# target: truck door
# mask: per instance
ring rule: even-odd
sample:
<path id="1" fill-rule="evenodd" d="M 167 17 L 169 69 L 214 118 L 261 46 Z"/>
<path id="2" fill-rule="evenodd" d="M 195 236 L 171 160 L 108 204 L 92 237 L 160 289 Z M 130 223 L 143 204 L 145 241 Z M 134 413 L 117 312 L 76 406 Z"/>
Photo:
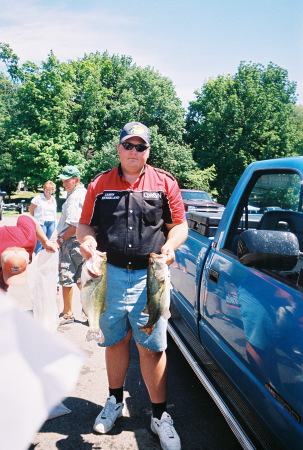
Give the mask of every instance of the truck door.
<path id="1" fill-rule="evenodd" d="M 211 243 L 209 239 L 201 236 L 189 229 L 189 235 L 186 243 L 180 246 L 176 253 L 176 261 L 171 267 L 171 281 L 174 288 L 171 297 L 172 303 L 177 309 L 185 321 L 197 338 L 199 337 L 198 328 L 198 314 L 199 314 L 197 298 L 197 290 L 200 285 L 200 276 L 205 259 Z"/>

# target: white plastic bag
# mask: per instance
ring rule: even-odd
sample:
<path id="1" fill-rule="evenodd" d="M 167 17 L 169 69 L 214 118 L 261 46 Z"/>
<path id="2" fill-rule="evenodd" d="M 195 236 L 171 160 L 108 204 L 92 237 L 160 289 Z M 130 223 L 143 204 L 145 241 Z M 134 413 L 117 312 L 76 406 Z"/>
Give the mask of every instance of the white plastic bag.
<path id="1" fill-rule="evenodd" d="M 56 331 L 59 325 L 59 316 L 56 298 L 57 294 L 57 284 L 59 255 L 58 252 L 47 252 L 45 249 L 40 251 L 34 258 L 28 269 L 28 282 L 30 290 L 30 295 L 33 308 L 34 317 L 43 323 L 46 329 L 50 331 Z"/>
<path id="2" fill-rule="evenodd" d="M 86 358 L 85 354 L 57 333 L 48 332 L 38 321 L 33 319 L 30 314 L 17 308 L 12 298 L 0 289 L 0 402 L 1 408 L 0 419 L 0 448 L 7 450 L 23 450 L 28 449 L 34 433 L 38 431 L 46 419 L 54 417 L 54 410 L 61 400 L 70 394 L 76 385 L 81 368 Z M 56 413 L 58 417 L 58 406 Z"/>

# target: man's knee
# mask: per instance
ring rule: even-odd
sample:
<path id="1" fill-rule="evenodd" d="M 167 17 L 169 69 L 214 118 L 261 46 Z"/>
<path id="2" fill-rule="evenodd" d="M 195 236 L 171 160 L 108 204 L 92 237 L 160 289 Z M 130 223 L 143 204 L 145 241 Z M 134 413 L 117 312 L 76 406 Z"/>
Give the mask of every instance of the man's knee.
<path id="1" fill-rule="evenodd" d="M 126 336 L 126 337 L 116 344 L 113 345 L 105 348 L 110 349 L 112 349 L 110 348 L 116 349 L 120 346 L 121 347 L 130 345 L 129 344 L 130 340 L 132 336 L 132 330 L 129 330 Z"/>
<path id="2" fill-rule="evenodd" d="M 162 356 L 165 355 L 165 350 L 161 351 L 156 351 L 145 348 L 136 342 L 137 347 L 140 355 L 149 357 L 159 359 L 161 359 Z"/>

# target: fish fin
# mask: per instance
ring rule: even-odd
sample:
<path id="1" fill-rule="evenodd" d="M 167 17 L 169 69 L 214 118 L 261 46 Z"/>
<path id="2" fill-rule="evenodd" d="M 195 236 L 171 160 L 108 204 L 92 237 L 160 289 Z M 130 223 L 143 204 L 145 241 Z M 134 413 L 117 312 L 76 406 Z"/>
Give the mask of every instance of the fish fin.
<path id="1" fill-rule="evenodd" d="M 81 315 L 84 322 L 85 320 L 85 322 L 88 321 L 88 317 L 83 308 L 82 307 Z"/>
<path id="2" fill-rule="evenodd" d="M 98 342 L 99 343 L 103 343 L 104 341 L 104 336 L 101 330 L 102 329 L 96 330 L 97 329 L 93 330 L 88 330 L 86 337 L 86 341 L 90 341 L 94 340 Z"/>
<path id="3" fill-rule="evenodd" d="M 168 308 L 166 306 L 165 309 L 164 309 L 162 314 L 163 318 L 168 319 L 171 317 L 171 314 Z"/>
<path id="4" fill-rule="evenodd" d="M 138 329 L 142 331 L 143 331 L 149 336 L 150 336 L 155 327 L 155 325 L 151 326 L 153 327 L 149 327 L 143 326 Z"/>
<path id="5" fill-rule="evenodd" d="M 142 312 L 146 314 L 149 314 L 148 303 L 143 310 Z"/>
<path id="6" fill-rule="evenodd" d="M 106 299 L 105 301 L 101 312 L 102 315 L 105 311 L 107 306 L 107 304 Z"/>

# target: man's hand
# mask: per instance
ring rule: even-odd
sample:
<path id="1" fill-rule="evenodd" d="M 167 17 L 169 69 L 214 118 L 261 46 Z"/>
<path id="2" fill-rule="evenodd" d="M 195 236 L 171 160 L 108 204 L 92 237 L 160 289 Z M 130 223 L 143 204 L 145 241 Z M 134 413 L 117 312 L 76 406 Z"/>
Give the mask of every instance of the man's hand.
<path id="1" fill-rule="evenodd" d="M 86 260 L 90 258 L 93 254 L 97 247 L 97 243 L 95 239 L 91 236 L 89 238 L 88 236 L 80 246 L 80 252 L 84 259 Z"/>
<path id="2" fill-rule="evenodd" d="M 163 254 L 167 255 L 167 259 L 166 264 L 168 265 L 172 264 L 175 260 L 175 253 L 173 245 L 168 241 L 162 246 L 161 250 L 161 254 Z"/>
<path id="3" fill-rule="evenodd" d="M 51 241 L 47 239 L 43 245 L 44 248 L 49 252 L 55 252 L 57 251 L 59 247 L 57 243 L 58 242 L 52 241 Z"/>

